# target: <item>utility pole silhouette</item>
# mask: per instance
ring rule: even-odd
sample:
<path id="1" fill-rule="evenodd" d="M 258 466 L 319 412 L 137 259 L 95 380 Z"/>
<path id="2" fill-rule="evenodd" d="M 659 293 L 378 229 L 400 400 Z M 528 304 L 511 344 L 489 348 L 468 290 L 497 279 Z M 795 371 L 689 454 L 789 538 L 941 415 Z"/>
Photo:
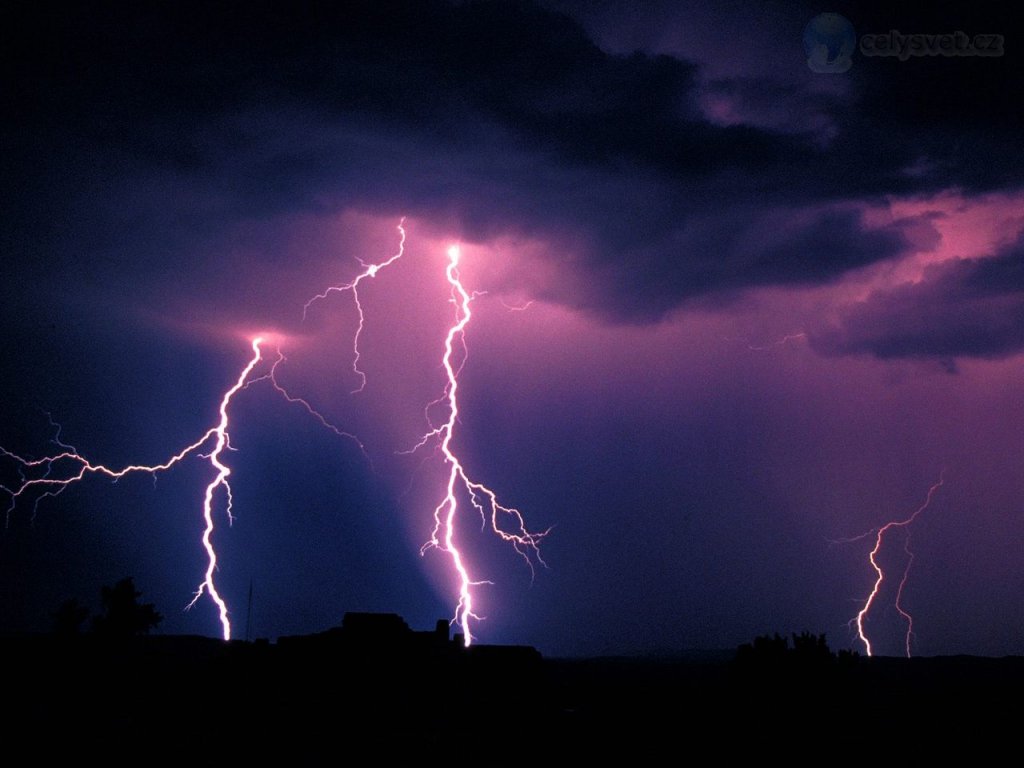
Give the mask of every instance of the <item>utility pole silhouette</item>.
<path id="1" fill-rule="evenodd" d="M 251 641 L 252 612 L 253 592 L 253 582 L 251 578 L 248 593 L 248 600 L 245 639 L 246 643 Z"/>

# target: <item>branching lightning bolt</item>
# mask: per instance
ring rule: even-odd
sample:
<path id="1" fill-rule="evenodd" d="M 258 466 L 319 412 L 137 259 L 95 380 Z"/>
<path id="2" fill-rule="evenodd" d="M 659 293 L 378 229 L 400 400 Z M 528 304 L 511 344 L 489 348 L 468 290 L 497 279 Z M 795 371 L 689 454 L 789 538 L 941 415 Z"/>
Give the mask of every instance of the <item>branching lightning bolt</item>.
<path id="1" fill-rule="evenodd" d="M 359 343 L 364 327 L 365 317 L 358 290 L 359 284 L 365 279 L 375 277 L 380 270 L 392 264 L 403 256 L 406 237 L 403 217 L 397 226 L 400 236 L 399 246 L 397 252 L 385 261 L 373 264 L 367 264 L 361 260 L 358 261 L 365 269 L 348 283 L 328 287 L 321 293 L 316 295 L 307 301 L 303 309 L 304 320 L 311 305 L 320 300 L 327 298 L 330 294 L 351 291 L 358 316 L 358 324 L 353 339 L 353 356 L 352 369 L 360 381 L 360 385 L 350 393 L 355 394 L 364 390 L 366 383 L 366 374 L 358 367 L 361 355 Z"/>
<path id="2" fill-rule="evenodd" d="M 263 338 L 257 337 L 252 341 L 253 357 L 241 373 L 237 381 L 223 396 L 219 409 L 220 419 L 218 424 L 211 432 L 216 435 L 214 448 L 208 455 L 208 459 L 217 470 L 217 474 L 207 487 L 204 496 L 204 518 L 206 525 L 202 538 L 202 542 L 208 556 L 208 564 L 204 581 L 197 590 L 188 607 L 192 607 L 205 591 L 217 606 L 222 627 L 224 640 L 230 640 L 231 630 L 227 605 L 216 589 L 213 578 L 217 565 L 217 556 L 211 540 L 214 531 L 213 504 L 214 495 L 218 487 L 223 487 L 226 497 L 226 511 L 229 521 L 233 521 L 232 510 L 232 492 L 228 479 L 231 470 L 219 460 L 224 448 L 230 448 L 230 440 L 228 432 L 229 419 L 227 410 L 234 395 L 245 386 L 247 378 L 262 357 L 260 347 Z"/>
<path id="3" fill-rule="evenodd" d="M 217 565 L 217 556 L 211 540 L 215 528 L 213 504 L 217 488 L 223 488 L 226 496 L 226 509 L 229 521 L 233 519 L 231 508 L 231 489 L 228 479 L 231 470 L 220 460 L 223 451 L 230 448 L 228 409 L 235 394 L 246 385 L 249 376 L 262 358 L 260 347 L 263 340 L 259 336 L 252 341 L 253 356 L 243 369 L 234 385 L 224 393 L 220 403 L 218 424 L 205 432 L 201 437 L 162 463 L 151 465 L 132 464 L 116 469 L 92 462 L 66 443 L 60 442 L 60 427 L 52 441 L 64 450 L 51 456 L 35 459 L 28 459 L 0 447 L 0 454 L 15 461 L 21 481 L 16 488 L 0 487 L 11 498 L 7 513 L 8 519 L 19 499 L 32 489 L 42 489 L 42 493 L 35 501 L 48 496 L 54 496 L 90 475 L 104 475 L 116 481 L 127 475 L 135 473 L 156 473 L 168 470 L 193 453 L 206 458 L 217 471 L 215 477 L 206 487 L 203 504 L 204 529 L 202 543 L 209 559 L 204 578 L 188 607 L 192 607 L 205 592 L 218 608 L 224 640 L 230 639 L 231 630 L 226 603 L 217 591 L 213 578 Z M 213 445 L 209 453 L 201 455 L 200 449 L 212 441 Z M 62 474 L 54 474 L 67 464 L 71 467 Z M 34 470 L 42 474 L 37 477 L 28 477 Z"/>
<path id="4" fill-rule="evenodd" d="M 913 634 L 913 616 L 902 606 L 902 597 L 910 572 L 914 557 L 909 547 L 909 527 L 929 506 L 935 493 L 944 483 L 944 476 L 940 475 L 939 481 L 932 485 L 923 504 L 905 519 L 891 521 L 880 527 L 848 541 L 858 540 L 875 533 L 875 545 L 869 554 L 869 561 L 876 574 L 876 579 L 872 589 L 863 606 L 851 623 L 856 623 L 858 639 L 863 643 L 868 657 L 873 655 L 872 645 L 865 632 L 864 626 L 865 620 L 872 607 L 885 579 L 884 569 L 878 564 L 876 558 L 880 551 L 887 533 L 897 528 L 905 530 L 904 550 L 907 555 L 906 564 L 896 591 L 894 606 L 907 625 L 904 644 L 906 657 L 911 658 L 911 645 Z"/>
<path id="5" fill-rule="evenodd" d="M 0 446 L 0 456 L 13 461 L 18 480 L 11 488 L 0 484 L 0 491 L 8 494 L 10 502 L 6 512 L 8 519 L 21 499 L 33 495 L 35 508 L 42 498 L 55 496 L 90 475 L 103 475 L 115 481 L 131 473 L 149 473 L 155 477 L 193 454 L 209 461 L 215 473 L 203 492 L 203 532 L 201 541 L 208 560 L 204 577 L 187 607 L 192 608 L 204 594 L 216 605 L 224 639 L 231 639 L 230 612 L 214 581 L 219 563 L 213 541 L 215 530 L 215 502 L 222 491 L 228 522 L 233 522 L 232 508 L 231 469 L 223 460 L 225 450 L 231 450 L 229 409 L 236 394 L 252 384 L 266 380 L 289 403 L 298 404 L 334 434 L 353 440 L 366 456 L 365 448 L 356 436 L 335 426 L 305 399 L 293 395 L 278 381 L 278 367 L 287 360 L 280 348 L 268 371 L 259 377 L 252 374 L 263 360 L 263 336 L 251 340 L 252 355 L 231 387 L 221 397 L 216 425 L 161 464 L 131 464 L 117 469 L 93 462 L 61 439 L 61 427 L 47 414 L 55 433 L 51 441 L 60 451 L 42 458 L 25 458 Z M 488 582 L 471 578 L 465 556 L 455 540 L 461 495 L 478 511 L 483 526 L 511 545 L 533 571 L 535 562 L 544 565 L 538 545 L 549 531 L 530 533 L 519 510 L 501 504 L 493 490 L 469 478 L 452 445 L 455 426 L 459 419 L 458 377 L 466 361 L 465 330 L 471 318 L 471 302 L 478 294 L 469 294 L 459 279 L 459 247 L 449 248 L 446 275 L 455 312 L 454 321 L 446 333 L 442 363 L 447 379 L 442 396 L 427 406 L 427 420 L 430 428 L 413 451 L 435 440 L 449 471 L 445 496 L 434 509 L 434 526 L 429 540 L 421 549 L 421 554 L 432 548 L 449 554 L 459 581 L 459 599 L 452 622 L 461 627 L 466 647 L 474 641 L 470 621 L 481 619 L 474 611 L 474 587 Z M 365 269 L 348 283 L 329 287 L 304 304 L 303 318 L 313 303 L 334 293 L 351 291 L 358 316 L 358 324 L 354 335 L 352 369 L 361 384 L 352 394 L 363 391 L 367 378 L 360 366 L 361 353 L 359 344 L 366 320 L 358 288 L 363 279 L 372 278 L 403 256 L 406 238 L 403 218 L 397 226 L 400 238 L 397 252 L 383 262 L 371 264 L 359 261 Z M 447 408 L 447 420 L 436 428 L 429 417 L 430 408 L 444 404 Z M 457 344 L 463 351 L 460 360 L 455 362 Z M 509 308 L 523 310 L 530 305 Z"/>
<path id="6" fill-rule="evenodd" d="M 540 542 L 549 531 L 534 533 L 527 530 L 524 519 L 518 509 L 502 506 L 491 489 L 470 479 L 451 446 L 455 425 L 459 418 L 458 401 L 458 375 L 465 361 L 465 329 L 471 318 L 472 297 L 460 282 L 458 267 L 461 252 L 457 245 L 448 249 L 449 258 L 446 273 L 451 292 L 451 301 L 456 306 L 455 321 L 446 334 L 442 362 L 447 378 L 444 395 L 437 402 L 447 401 L 448 419 L 425 434 L 416 448 L 436 439 L 449 469 L 445 495 L 434 511 L 434 525 L 430 539 L 421 549 L 421 554 L 434 547 L 450 556 L 459 581 L 459 599 L 452 621 L 462 628 L 464 643 L 467 647 L 473 642 L 470 619 L 481 619 L 474 612 L 473 587 L 488 582 L 475 580 L 470 576 L 464 556 L 455 542 L 455 528 L 458 515 L 458 485 L 464 490 L 486 526 L 489 518 L 492 531 L 515 548 L 533 570 L 533 559 L 544 565 L 539 549 Z M 463 350 L 462 360 L 457 366 L 452 362 L 457 339 Z M 501 519 L 511 519 L 512 531 L 502 527 Z"/>
<path id="7" fill-rule="evenodd" d="M 50 441 L 61 450 L 55 454 L 36 459 L 25 458 L 0 446 L 0 456 L 13 460 L 19 481 L 13 488 L 0 484 L 0 491 L 8 494 L 10 501 L 6 513 L 8 521 L 20 499 L 34 490 L 33 512 L 43 498 L 56 496 L 70 486 L 93 474 L 104 475 L 115 481 L 131 473 L 157 473 L 168 470 L 190 455 L 195 454 L 209 461 L 216 473 L 204 490 L 203 501 L 204 528 L 201 541 L 207 556 L 207 565 L 203 579 L 187 607 L 191 609 L 205 593 L 216 605 L 224 639 L 230 639 L 231 629 L 227 604 L 216 588 L 214 576 L 218 568 L 213 538 L 215 530 L 215 501 L 222 488 L 225 499 L 225 509 L 229 522 L 233 522 L 232 509 L 232 490 L 229 481 L 231 470 L 222 460 L 225 450 L 231 450 L 229 427 L 229 408 L 234 397 L 239 391 L 258 381 L 266 380 L 287 402 L 300 405 L 326 428 L 339 436 L 353 440 L 368 459 L 365 448 L 356 436 L 335 426 L 306 400 L 292 395 L 277 379 L 278 367 L 287 359 L 280 349 L 268 373 L 252 378 L 253 371 L 263 359 L 261 347 L 265 339 L 258 337 L 251 341 L 253 355 L 233 385 L 221 397 L 218 422 L 195 441 L 162 463 L 150 465 L 132 464 L 117 469 L 91 462 L 71 445 L 61 440 L 61 428 L 47 412 L 50 425 L 56 430 Z M 359 367 L 360 355 L 359 342 L 365 319 L 358 288 L 362 280 L 374 277 L 382 269 L 403 256 L 406 235 L 403 218 L 398 225 L 400 240 L 397 253 L 379 264 L 363 264 L 364 271 L 347 284 L 330 287 L 305 303 L 303 317 L 314 302 L 336 292 L 351 291 L 359 318 L 358 326 L 353 339 L 353 370 L 362 382 L 356 392 L 365 388 L 366 376 Z M 209 445 L 209 453 L 201 453 Z"/>

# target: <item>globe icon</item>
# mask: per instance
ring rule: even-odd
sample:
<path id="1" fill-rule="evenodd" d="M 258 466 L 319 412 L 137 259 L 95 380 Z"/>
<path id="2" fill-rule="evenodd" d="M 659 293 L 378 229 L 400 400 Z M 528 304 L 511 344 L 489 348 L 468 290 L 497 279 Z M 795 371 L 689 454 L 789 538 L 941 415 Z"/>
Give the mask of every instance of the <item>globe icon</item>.
<path id="1" fill-rule="evenodd" d="M 852 54 L 856 46 L 856 38 L 853 26 L 845 17 L 836 13 L 822 13 L 812 19 L 806 26 L 803 33 L 803 43 L 808 66 L 812 71 L 822 73 L 841 73 L 847 71 L 852 65 Z"/>

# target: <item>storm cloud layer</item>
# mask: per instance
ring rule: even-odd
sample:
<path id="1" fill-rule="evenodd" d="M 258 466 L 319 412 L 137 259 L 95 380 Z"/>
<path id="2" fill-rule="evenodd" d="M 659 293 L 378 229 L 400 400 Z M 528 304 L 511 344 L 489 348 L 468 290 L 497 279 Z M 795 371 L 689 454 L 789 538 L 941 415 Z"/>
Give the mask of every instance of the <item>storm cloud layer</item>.
<path id="1" fill-rule="evenodd" d="M 526 3 L 431 3 L 347 3 L 296 11 L 271 3 L 230 10 L 190 2 L 156 9 L 91 7 L 61 13 L 24 9 L 5 26 L 9 91 L 5 191 L 9 237 L 38 238 L 37 199 L 105 199 L 118 223 L 185 238 L 250 217 L 349 208 L 390 215 L 420 215 L 454 228 L 466 239 L 482 241 L 503 235 L 544 241 L 562 279 L 542 287 L 545 298 L 616 320 L 642 323 L 660 319 L 688 299 L 760 286 L 821 284 L 907 251 L 899 222 L 866 226 L 860 212 L 891 195 L 925 195 L 953 187 L 979 191 L 1015 189 L 1020 181 L 1020 105 L 982 113 L 973 71 L 986 65 L 984 92 L 999 94 L 1019 70 L 1017 61 L 930 61 L 931 69 L 860 66 L 844 95 L 806 89 L 816 74 L 807 69 L 802 83 L 710 78 L 700 63 L 666 55 L 605 53 L 572 18 Z M 773 117 L 773 103 L 794 107 L 786 92 L 803 93 L 804 113 L 827 114 L 828 134 L 799 131 L 800 119 Z M 131 210 L 140 189 L 165 198 L 161 221 L 139 221 L 150 213 Z M 73 237 L 89 237 L 90 221 L 70 222 Z M 803 52 L 794 42 L 785 57 L 800 62 Z M 708 100 L 733 115 L 723 122 Z"/>

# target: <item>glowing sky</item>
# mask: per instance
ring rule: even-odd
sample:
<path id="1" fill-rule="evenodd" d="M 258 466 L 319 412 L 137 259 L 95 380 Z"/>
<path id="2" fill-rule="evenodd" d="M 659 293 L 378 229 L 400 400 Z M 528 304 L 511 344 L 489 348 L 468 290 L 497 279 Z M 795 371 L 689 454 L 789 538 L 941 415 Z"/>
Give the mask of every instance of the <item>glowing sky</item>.
<path id="1" fill-rule="evenodd" d="M 1004 33 L 1005 57 L 888 59 L 858 56 L 842 75 L 809 70 L 801 34 L 820 7 L 796 3 L 647 3 L 641 13 L 625 2 L 455 3 L 351 2 L 315 14 L 274 6 L 231 13 L 187 2 L 162 11 L 13 11 L 4 25 L 0 233 L 0 445 L 33 456 L 52 450 L 48 411 L 79 451 L 106 463 L 159 462 L 205 432 L 250 353 L 250 336 L 269 332 L 287 356 L 279 380 L 365 444 L 337 437 L 262 381 L 238 393 L 230 410 L 235 526 L 218 528 L 218 586 L 242 627 L 250 582 L 256 635 L 322 631 L 348 610 L 396 610 L 419 628 L 452 613 L 456 585 L 443 555 L 420 556 L 447 473 L 435 454 L 403 455 L 425 432 L 424 409 L 445 387 L 441 356 L 453 309 L 444 272 L 450 243 L 462 244 L 462 280 L 477 296 L 460 380 L 457 448 L 469 474 L 523 512 L 533 531 L 551 528 L 535 578 L 515 552 L 469 523 L 462 532 L 477 576 L 492 581 L 475 598 L 481 641 L 532 643 L 548 654 L 585 654 L 736 645 L 766 631 L 826 631 L 833 646 L 854 647 L 849 625 L 874 583 L 868 541 L 835 543 L 914 512 L 944 470 L 944 484 L 911 529 L 915 561 L 902 604 L 915 615 L 915 653 L 1021 654 L 1024 634 L 1024 404 L 1024 182 L 1020 63 L 1005 10 L 894 11 L 885 4 L 832 4 L 859 32 Z M 95 605 L 100 587 L 128 575 L 165 616 L 162 631 L 218 635 L 216 608 L 203 602 L 182 613 L 205 569 L 200 505 L 210 466 L 199 461 L 162 476 L 85 483 L 39 505 L 18 504 L 0 535 L 0 630 L 47 629 L 51 612 L 68 596 Z M 408 233 L 403 258 L 361 285 L 363 392 L 351 367 L 355 309 L 350 296 L 331 295 L 301 312 L 308 299 L 396 252 L 401 217 Z M 900 615 L 882 604 L 870 625 L 877 653 L 902 652 Z"/>

